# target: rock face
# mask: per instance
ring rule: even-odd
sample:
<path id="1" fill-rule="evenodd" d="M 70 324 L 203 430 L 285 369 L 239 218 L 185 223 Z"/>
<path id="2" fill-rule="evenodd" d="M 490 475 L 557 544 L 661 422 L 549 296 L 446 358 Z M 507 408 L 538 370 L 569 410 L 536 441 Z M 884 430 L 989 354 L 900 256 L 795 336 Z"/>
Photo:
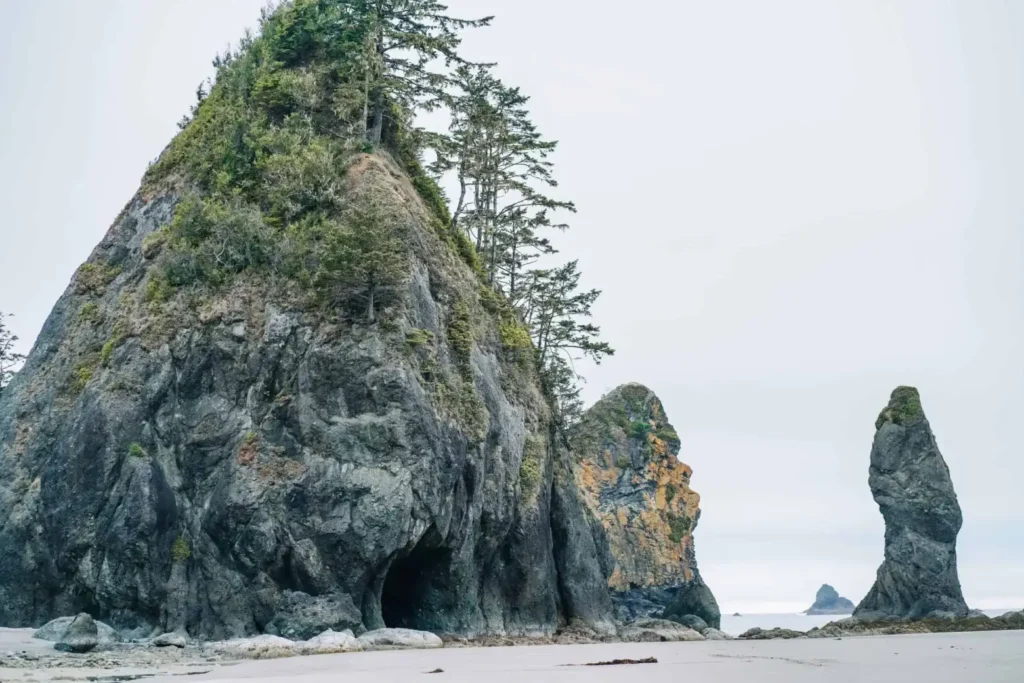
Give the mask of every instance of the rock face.
<path id="1" fill-rule="evenodd" d="M 237 274 L 218 284 L 169 288 L 162 276 L 176 254 L 160 244 L 187 191 L 179 181 L 151 183 L 130 202 L 53 309 L 23 370 L 0 398 L 0 626 L 29 626 L 84 608 L 120 629 L 184 630 L 195 638 L 220 639 L 271 631 L 307 637 L 327 628 L 407 627 L 449 633 L 547 634 L 574 618 L 607 633 L 613 616 L 592 522 L 576 488 L 567 452 L 554 437 L 551 413 L 532 365 L 501 339 L 501 319 L 476 276 L 442 234 L 407 177 L 388 157 L 356 153 L 338 163 L 334 191 L 345 198 L 374 193 L 402 223 L 408 271 L 380 319 L 372 324 L 313 307 L 295 286 L 258 272 Z M 679 486 L 673 508 L 683 515 L 676 557 L 684 557 L 694 514 L 689 489 Z"/>
<path id="2" fill-rule="evenodd" d="M 948 616 L 965 617 L 968 612 L 957 574 L 956 539 L 962 524 L 962 516 L 947 466 L 938 448 L 915 388 L 899 387 L 893 392 L 888 405 L 878 417 L 869 472 L 869 486 L 885 520 L 885 558 L 878 570 L 875 584 L 853 613 L 863 619 L 878 619 L 892 616 L 911 619 Z"/>
<path id="3" fill-rule="evenodd" d="M 815 602 L 805 613 L 809 615 L 851 614 L 855 607 L 853 603 L 845 597 L 841 597 L 833 587 L 825 583 L 817 592 Z"/>
<path id="4" fill-rule="evenodd" d="M 574 453 L 576 481 L 589 507 L 603 527 L 608 545 L 609 584 L 621 619 L 627 621 L 659 614 L 673 601 L 686 609 L 685 615 L 696 615 L 717 629 L 721 618 L 714 597 L 699 576 L 692 537 L 700 515 L 700 495 L 690 488 L 691 468 L 678 459 L 680 441 L 655 393 L 640 384 L 628 384 L 615 389 L 586 411 L 570 436 Z"/>

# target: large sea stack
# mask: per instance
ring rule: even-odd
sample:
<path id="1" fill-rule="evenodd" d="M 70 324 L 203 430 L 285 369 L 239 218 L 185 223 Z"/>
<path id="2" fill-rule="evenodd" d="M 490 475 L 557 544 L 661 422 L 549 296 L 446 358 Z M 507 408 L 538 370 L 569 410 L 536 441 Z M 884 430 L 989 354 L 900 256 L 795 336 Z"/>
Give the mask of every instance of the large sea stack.
<path id="1" fill-rule="evenodd" d="M 918 391 L 910 387 L 898 387 L 892 394 L 889 403 L 877 419 L 869 473 L 869 485 L 886 523 L 884 561 L 878 570 L 875 584 L 857 607 L 853 615 L 864 619 L 966 616 L 968 612 L 957 574 L 956 539 L 962 524 L 962 515 L 947 467 L 923 410 Z"/>
<path id="2" fill-rule="evenodd" d="M 362 92 L 362 78 L 349 84 L 343 47 L 316 32 L 331 24 L 316 15 L 326 3 L 285 3 L 241 53 L 221 60 L 217 84 L 161 158 L 55 305 L 23 369 L 0 397 L 0 626 L 30 626 L 79 612 L 135 632 L 187 630 L 193 637 L 220 638 L 256 633 L 311 634 L 330 628 L 410 627 L 445 633 L 549 633 L 572 619 L 607 632 L 613 615 L 594 531 L 541 387 L 529 342 L 508 304 L 480 279 L 472 245 L 450 226 L 438 189 L 419 166 L 397 107 L 385 116 L 379 146 L 363 142 L 361 112 L 343 96 Z"/>
<path id="3" fill-rule="evenodd" d="M 648 388 L 636 383 L 619 386 L 586 411 L 571 435 L 577 483 L 594 515 L 601 522 L 608 545 L 609 584 L 621 620 L 660 615 L 669 606 L 668 617 L 696 616 L 717 629 L 721 617 L 715 599 L 700 577 L 694 551 L 693 533 L 700 516 L 700 495 L 690 488 L 691 468 L 679 460 L 680 439 L 669 421 L 659 398 Z"/>

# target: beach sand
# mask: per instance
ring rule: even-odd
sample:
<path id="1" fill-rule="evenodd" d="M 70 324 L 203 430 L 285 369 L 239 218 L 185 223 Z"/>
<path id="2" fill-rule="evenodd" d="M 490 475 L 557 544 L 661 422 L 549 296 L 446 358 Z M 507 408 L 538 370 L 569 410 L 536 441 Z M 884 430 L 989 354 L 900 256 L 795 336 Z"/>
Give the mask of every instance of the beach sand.
<path id="1" fill-rule="evenodd" d="M 455 648 L 435 650 L 374 652 L 235 662 L 168 661 L 155 666 L 107 668 L 0 668 L 0 680 L 46 683 L 59 680 L 110 681 L 114 676 L 149 674 L 145 680 L 157 683 L 196 683 L 212 681 L 266 683 L 383 683 L 415 680 L 484 683 L 584 682 L 589 683 L 663 682 L 768 683 L 799 683 L 806 681 L 893 683 L 939 682 L 1021 682 L 1024 677 L 1024 631 L 992 632 L 819 639 L 677 643 L 633 643 L 527 646 L 511 648 Z M 579 666 L 587 663 L 623 658 L 637 659 L 655 656 L 657 664 L 606 666 Z M 23 650 L 24 632 L 0 632 L 0 650 Z M 30 648 L 42 654 L 48 648 L 37 640 Z M 444 673 L 427 673 L 440 668 Z"/>

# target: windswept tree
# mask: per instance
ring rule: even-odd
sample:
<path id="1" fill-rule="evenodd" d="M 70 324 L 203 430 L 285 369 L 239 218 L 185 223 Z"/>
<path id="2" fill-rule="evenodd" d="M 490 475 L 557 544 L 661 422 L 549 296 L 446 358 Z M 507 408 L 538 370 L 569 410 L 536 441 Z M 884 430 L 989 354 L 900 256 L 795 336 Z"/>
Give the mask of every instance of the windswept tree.
<path id="1" fill-rule="evenodd" d="M 580 405 L 579 373 L 575 370 L 574 361 L 587 358 L 599 364 L 604 357 L 614 354 L 614 350 L 599 338 L 600 328 L 586 321 L 592 314 L 592 306 L 600 295 L 600 290 L 579 291 L 580 275 L 576 260 L 557 268 L 530 271 L 524 318 L 531 331 L 531 337 L 537 350 L 539 363 L 549 390 L 557 400 L 563 422 L 570 423 L 578 417 Z"/>
<path id="2" fill-rule="evenodd" d="M 467 64 L 457 51 L 462 41 L 461 32 L 465 29 L 489 25 L 493 17 L 477 19 L 461 19 L 448 16 L 447 6 L 433 0 L 339 0 L 361 19 L 363 37 L 361 65 L 364 72 L 364 116 L 367 140 L 377 145 L 381 142 L 386 117 L 390 108 L 396 106 L 407 111 L 436 109 L 444 103 L 451 78 L 446 70 L 437 70 L 434 66 L 439 59 L 448 67 Z"/>
<path id="3" fill-rule="evenodd" d="M 23 355 L 14 352 L 15 345 L 19 338 L 12 333 L 6 326 L 5 319 L 10 315 L 0 312 L 0 394 L 9 382 L 15 371 L 24 359 Z"/>
<path id="4" fill-rule="evenodd" d="M 556 142 L 545 140 L 531 120 L 526 106 L 529 100 L 519 89 L 504 85 L 487 65 L 460 65 L 455 72 L 455 92 L 449 99 L 452 119 L 447 140 L 439 146 L 433 170 L 439 174 L 453 170 L 459 184 L 459 195 L 452 209 L 452 228 L 463 230 L 476 245 L 492 285 L 509 295 L 517 288 L 523 270 L 541 254 L 551 252 L 550 242 L 536 234 L 540 228 L 566 229 L 566 224 L 552 222 L 550 217 L 556 210 L 575 211 L 573 203 L 552 198 L 547 192 L 557 186 L 549 156 L 557 146 Z M 515 249 L 515 256 L 507 254 L 510 249 Z"/>

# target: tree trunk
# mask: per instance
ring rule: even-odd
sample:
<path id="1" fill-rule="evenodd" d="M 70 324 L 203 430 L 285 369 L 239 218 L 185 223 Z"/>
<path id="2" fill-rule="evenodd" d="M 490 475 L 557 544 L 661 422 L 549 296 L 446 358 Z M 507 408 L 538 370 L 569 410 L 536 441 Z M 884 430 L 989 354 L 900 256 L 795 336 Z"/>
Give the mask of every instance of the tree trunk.
<path id="1" fill-rule="evenodd" d="M 372 325 L 376 322 L 375 315 L 375 287 L 370 287 L 367 313 L 367 322 Z"/>
<path id="2" fill-rule="evenodd" d="M 371 126 L 367 133 L 367 140 L 375 145 L 381 144 L 383 126 L 384 108 L 384 99 L 383 94 L 379 89 L 375 89 L 373 95 L 373 121 Z"/>

